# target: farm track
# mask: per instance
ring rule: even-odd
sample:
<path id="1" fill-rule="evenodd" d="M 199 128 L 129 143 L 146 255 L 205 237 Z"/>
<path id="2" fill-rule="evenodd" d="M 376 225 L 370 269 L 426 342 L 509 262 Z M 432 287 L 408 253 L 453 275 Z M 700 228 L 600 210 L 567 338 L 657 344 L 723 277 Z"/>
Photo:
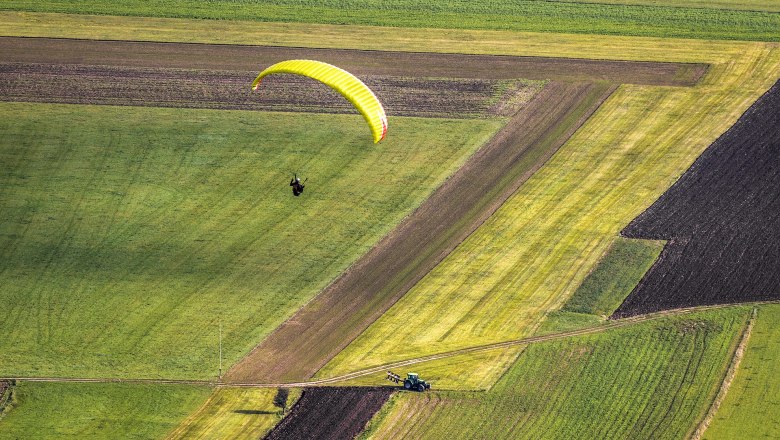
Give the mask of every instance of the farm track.
<path id="1" fill-rule="evenodd" d="M 157 379 L 90 378 L 40 377 L 16 377 L 0 378 L 0 381 L 57 382 L 80 383 L 120 383 L 200 385 L 205 386 L 275 388 L 283 387 L 296 388 L 327 386 L 372 374 L 381 373 L 390 369 L 413 365 L 428 361 L 452 357 L 477 352 L 564 339 L 574 337 L 600 333 L 610 330 L 649 321 L 670 317 L 742 305 L 778 304 L 780 301 L 775 301 L 763 301 L 740 304 L 724 304 L 674 309 L 608 321 L 602 325 L 564 332 L 556 333 L 476 346 L 374 366 L 338 376 L 308 381 L 267 383 L 259 382 L 231 383 L 197 380 Z"/>
<path id="2" fill-rule="evenodd" d="M 682 177 L 651 206 L 624 229 L 623 235 L 633 238 L 669 240 L 659 258 L 613 316 L 623 317 L 666 309 L 703 305 L 780 299 L 780 201 L 780 81 L 778 81 L 740 117 L 731 128 L 707 148 Z"/>

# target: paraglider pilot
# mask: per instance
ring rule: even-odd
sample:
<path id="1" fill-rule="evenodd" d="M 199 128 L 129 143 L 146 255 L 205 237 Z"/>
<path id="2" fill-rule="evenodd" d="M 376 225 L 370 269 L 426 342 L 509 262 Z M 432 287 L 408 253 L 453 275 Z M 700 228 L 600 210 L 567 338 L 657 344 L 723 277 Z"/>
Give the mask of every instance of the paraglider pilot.
<path id="1" fill-rule="evenodd" d="M 294 196 L 299 196 L 304 190 L 305 186 L 297 176 L 297 174 L 296 173 L 290 183 Z"/>

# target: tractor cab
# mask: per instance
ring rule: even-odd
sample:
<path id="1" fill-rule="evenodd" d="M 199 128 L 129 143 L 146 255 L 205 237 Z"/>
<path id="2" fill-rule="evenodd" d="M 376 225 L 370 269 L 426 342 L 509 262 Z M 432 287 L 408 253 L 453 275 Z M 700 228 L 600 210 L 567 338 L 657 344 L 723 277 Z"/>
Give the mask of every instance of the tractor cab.
<path id="1" fill-rule="evenodd" d="M 425 381 L 420 379 L 418 374 L 414 373 L 408 373 L 407 378 L 404 382 L 404 390 L 416 390 L 420 392 L 423 392 L 430 388 L 430 384 Z"/>
<path id="2" fill-rule="evenodd" d="M 417 373 L 407 373 L 407 378 L 403 380 L 403 386 L 405 390 L 415 390 L 421 392 L 423 392 L 431 388 L 431 384 L 421 379 Z M 393 382 L 398 383 L 402 380 L 401 376 L 394 373 L 388 370 L 387 375 L 388 373 L 387 379 Z"/>

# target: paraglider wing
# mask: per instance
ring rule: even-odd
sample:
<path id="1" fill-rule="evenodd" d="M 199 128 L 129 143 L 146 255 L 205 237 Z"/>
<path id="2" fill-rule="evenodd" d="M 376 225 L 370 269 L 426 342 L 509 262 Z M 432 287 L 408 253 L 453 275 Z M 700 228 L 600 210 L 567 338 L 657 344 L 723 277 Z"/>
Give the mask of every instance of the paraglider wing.
<path id="1" fill-rule="evenodd" d="M 281 73 L 296 74 L 309 77 L 324 83 L 340 93 L 356 107 L 368 123 L 373 135 L 374 143 L 381 141 L 385 136 L 387 131 L 387 118 L 382 105 L 371 90 L 361 81 L 356 77 L 348 72 L 335 66 L 322 62 L 310 60 L 288 60 L 272 65 L 261 72 L 252 84 L 252 89 L 257 90 L 262 78 L 270 74 Z"/>

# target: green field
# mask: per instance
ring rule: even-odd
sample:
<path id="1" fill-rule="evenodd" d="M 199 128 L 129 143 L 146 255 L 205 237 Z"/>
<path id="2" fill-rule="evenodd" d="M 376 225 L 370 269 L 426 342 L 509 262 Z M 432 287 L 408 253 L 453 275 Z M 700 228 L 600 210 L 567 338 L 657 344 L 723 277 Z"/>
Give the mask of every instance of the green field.
<path id="1" fill-rule="evenodd" d="M 604 333 L 530 345 L 502 378 L 488 392 L 431 392 L 426 394 L 400 393 L 393 398 L 389 407 L 377 416 L 371 427 L 370 438 L 512 438 L 633 438 L 674 439 L 686 437 L 704 415 L 720 383 L 749 315 L 747 307 L 725 309 L 662 319 L 608 331 Z M 414 414 L 415 422 L 409 423 L 410 414 Z"/>
<path id="2" fill-rule="evenodd" d="M 283 22 L 299 22 L 404 27 L 471 29 L 497 29 L 534 32 L 675 37 L 686 38 L 780 41 L 780 14 L 771 12 L 739 10 L 615 4 L 558 2 L 527 0 L 509 2 L 467 1 L 442 1 L 433 3 L 421 0 L 341 0 L 209 1 L 161 0 L 116 2 L 108 0 L 89 0 L 76 3 L 66 0 L 5 0 L 0 9 L 21 11 L 113 15 Z"/>
<path id="3" fill-rule="evenodd" d="M 422 201 L 441 182 L 500 126 L 500 121 L 394 118 L 392 137 L 374 147 L 361 116 L 283 114 L 252 112 L 0 103 L 0 286 L 0 305 L 6 318 L 0 321 L 0 374 L 8 376 L 51 376 L 213 378 L 217 374 L 219 325 L 223 326 L 224 368 L 229 367 L 297 308 L 313 296 Z M 304 198 L 293 198 L 288 185 L 293 169 L 310 178 Z"/>
<path id="4" fill-rule="evenodd" d="M 17 398 L 14 406 L 0 422 L 0 439 L 108 439 L 160 439 L 175 427 L 207 397 L 211 390 L 206 387 L 169 385 L 42 383 L 20 382 L 15 389 Z"/>
<path id="5" fill-rule="evenodd" d="M 743 358 L 727 394 L 708 429 L 703 434 L 702 439 L 724 439 L 745 438 L 756 439 L 780 437 L 780 375 L 776 372 L 780 361 L 780 305 L 765 305 L 760 308 Z"/>

